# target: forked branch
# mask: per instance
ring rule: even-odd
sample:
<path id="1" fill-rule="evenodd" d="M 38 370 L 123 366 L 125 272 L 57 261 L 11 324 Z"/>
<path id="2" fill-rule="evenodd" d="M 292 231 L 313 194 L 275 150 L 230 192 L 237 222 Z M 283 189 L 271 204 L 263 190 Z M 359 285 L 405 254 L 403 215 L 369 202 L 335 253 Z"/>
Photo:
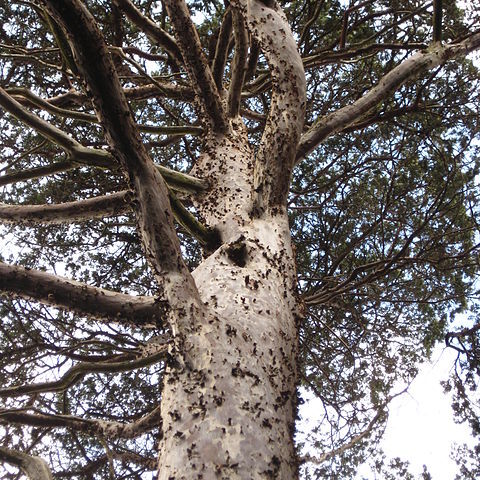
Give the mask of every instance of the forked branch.
<path id="1" fill-rule="evenodd" d="M 256 155 L 255 176 L 255 190 L 257 194 L 255 209 L 257 215 L 274 208 L 285 204 L 298 141 L 303 128 L 306 90 L 305 77 L 302 60 L 298 51 L 296 42 L 284 13 L 275 2 L 264 2 L 257 0 L 237 0 L 231 3 L 242 13 L 250 32 L 257 41 L 268 62 L 272 79 L 272 96 L 270 109 L 260 147 Z"/>

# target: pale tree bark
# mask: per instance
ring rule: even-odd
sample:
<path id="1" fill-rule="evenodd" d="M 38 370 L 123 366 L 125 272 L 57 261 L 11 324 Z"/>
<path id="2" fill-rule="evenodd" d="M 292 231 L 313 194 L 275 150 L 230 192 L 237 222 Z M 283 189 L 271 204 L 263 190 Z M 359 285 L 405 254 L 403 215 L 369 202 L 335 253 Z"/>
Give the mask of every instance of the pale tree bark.
<path id="1" fill-rule="evenodd" d="M 295 146 L 302 128 L 304 84 L 303 68 L 287 23 L 283 15 L 257 1 L 232 3 L 234 23 L 238 27 L 243 21 L 267 53 L 275 82 L 268 130 L 264 137 L 261 153 L 257 153 L 257 164 L 247 141 L 246 133 L 238 117 L 238 83 L 243 82 L 245 67 L 244 53 L 246 36 L 240 32 L 236 36 L 235 69 L 228 97 L 226 116 L 231 116 L 229 134 L 223 135 L 215 118 L 217 110 L 204 100 L 211 112 L 213 131 L 195 168 L 195 174 L 200 177 L 208 174 L 212 187 L 196 201 L 196 206 L 209 225 L 215 226 L 221 234 L 223 246 L 206 259 L 193 273 L 200 297 L 209 310 L 200 332 L 206 343 L 196 371 L 171 369 L 167 371 L 162 399 L 163 435 L 160 446 L 159 478 L 295 478 L 297 466 L 292 438 L 295 414 L 296 357 L 297 335 L 296 327 L 295 270 L 285 207 L 286 189 L 294 159 Z M 210 75 L 205 61 L 197 61 L 191 74 L 192 83 L 201 87 Z M 184 50 L 197 41 L 174 21 L 177 31 L 177 40 L 187 64 L 190 56 Z M 185 4 L 167 1 L 166 6 L 172 17 L 178 9 L 185 11 Z M 283 52 L 272 42 L 276 33 L 288 48 Z M 209 80 L 208 85 L 213 92 L 216 84 Z M 252 172 L 256 168 L 257 185 Z"/>
<path id="2" fill-rule="evenodd" d="M 30 480 L 52 480 L 53 478 L 50 470 L 46 461 L 36 456 L 32 456 L 18 451 L 0 446 L 0 460 L 4 461 L 18 467 L 27 475 Z"/>

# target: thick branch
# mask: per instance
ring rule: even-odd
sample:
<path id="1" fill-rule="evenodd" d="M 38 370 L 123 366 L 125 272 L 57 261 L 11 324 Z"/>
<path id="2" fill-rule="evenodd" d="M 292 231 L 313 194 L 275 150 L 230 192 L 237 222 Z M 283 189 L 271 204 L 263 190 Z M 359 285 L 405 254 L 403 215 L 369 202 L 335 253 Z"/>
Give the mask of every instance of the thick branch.
<path id="1" fill-rule="evenodd" d="M 104 128 L 114 156 L 127 174 L 131 188 L 135 194 L 136 213 L 143 244 L 147 259 L 152 269 L 159 288 L 161 299 L 166 300 L 165 311 L 175 333 L 181 333 L 178 337 L 178 342 L 183 343 L 183 334 L 196 329 L 196 323 L 202 316 L 204 307 L 199 298 L 195 283 L 181 256 L 180 245 L 173 222 L 173 215 L 169 204 L 168 189 L 160 174 L 148 154 L 143 144 L 104 39 L 93 17 L 80 0 L 45 0 L 50 10 L 59 20 L 66 32 L 74 53 L 77 65 L 85 80 L 92 96 L 95 108 Z"/>
<path id="2" fill-rule="evenodd" d="M 10 223 L 26 225 L 32 225 L 40 223 L 59 224 L 77 221 L 87 221 L 96 218 L 119 215 L 131 210 L 130 204 L 131 196 L 126 190 L 109 195 L 101 196 L 85 200 L 51 205 L 12 205 L 0 204 L 0 221 L 4 223 Z"/>
<path id="3" fill-rule="evenodd" d="M 24 225 L 47 224 L 59 224 L 86 221 L 97 218 L 119 215 L 129 212 L 132 208 L 132 192 L 122 191 L 113 194 L 101 196 L 85 200 L 57 204 L 27 205 L 9 205 L 0 203 L 0 222 Z M 219 239 L 216 232 L 207 228 L 196 219 L 194 215 L 187 210 L 171 190 L 169 194 L 171 208 L 177 222 L 182 226 L 205 247 L 212 251 L 219 246 Z"/>
<path id="4" fill-rule="evenodd" d="M 234 30 L 235 46 L 235 52 L 232 67 L 231 81 L 228 94 L 228 114 L 230 117 L 234 117 L 238 115 L 240 111 L 240 107 L 241 93 L 244 82 L 246 72 L 248 55 L 248 33 L 245 26 L 244 20 L 241 14 L 237 9 L 233 9 L 232 16 Z"/>
<path id="5" fill-rule="evenodd" d="M 18 467 L 28 476 L 30 480 L 53 480 L 52 475 L 47 463 L 42 459 L 40 457 L 28 455 L 27 454 L 0 446 L 0 460 L 9 463 Z"/>
<path id="6" fill-rule="evenodd" d="M 272 96 L 270 110 L 259 150 L 256 157 L 255 176 L 255 188 L 258 195 L 255 207 L 257 214 L 273 207 L 285 204 L 298 141 L 303 128 L 306 90 L 305 77 L 302 61 L 295 40 L 285 16 L 275 1 L 269 2 L 262 2 L 258 0 L 237 0 L 231 4 L 240 9 L 246 21 L 248 28 L 259 44 L 269 64 L 272 80 Z"/>
<path id="7" fill-rule="evenodd" d="M 67 415 L 55 415 L 42 412 L 30 413 L 22 409 L 14 410 L 10 409 L 0 410 L 0 423 L 18 424 L 46 428 L 69 428 L 75 431 L 99 435 L 109 439 L 122 438 L 130 439 L 136 438 L 153 429 L 159 426 L 161 422 L 160 413 L 160 405 L 148 414 L 130 423 L 124 423 L 90 419 L 84 419 L 79 417 Z"/>
<path id="8" fill-rule="evenodd" d="M 224 133 L 228 131 L 228 124 L 226 120 L 225 112 L 222 105 L 221 98 L 202 48 L 195 26 L 192 20 L 187 6 L 184 0 L 165 0 L 165 4 L 171 21 L 175 29 L 177 41 L 180 47 L 187 70 L 194 86 L 195 91 L 202 101 L 203 106 L 211 122 L 214 132 L 219 133 Z"/>
<path id="9" fill-rule="evenodd" d="M 0 291 L 16 298 L 38 301 L 43 304 L 73 311 L 79 314 L 102 320 L 108 320 L 125 324 L 151 327 L 158 326 L 163 320 L 162 306 L 151 297 L 133 296 L 90 286 L 73 280 L 36 270 L 10 265 L 0 262 Z"/>
<path id="10" fill-rule="evenodd" d="M 229 47 L 232 29 L 232 13 L 230 7 L 226 11 L 221 24 L 215 51 L 215 55 L 213 61 L 212 69 L 214 80 L 219 91 L 223 89 L 222 83 L 224 71 L 228 54 Z"/>
<path id="11" fill-rule="evenodd" d="M 423 72 L 443 64 L 452 58 L 463 56 L 480 47 L 480 33 L 477 33 L 457 44 L 444 45 L 435 44 L 425 51 L 419 52 L 404 61 L 383 77 L 375 87 L 352 104 L 344 107 L 317 120 L 307 133 L 302 136 L 297 150 L 297 161 L 302 159 L 328 137 L 355 122 L 363 115 L 393 93 L 407 81 L 415 78 Z"/>

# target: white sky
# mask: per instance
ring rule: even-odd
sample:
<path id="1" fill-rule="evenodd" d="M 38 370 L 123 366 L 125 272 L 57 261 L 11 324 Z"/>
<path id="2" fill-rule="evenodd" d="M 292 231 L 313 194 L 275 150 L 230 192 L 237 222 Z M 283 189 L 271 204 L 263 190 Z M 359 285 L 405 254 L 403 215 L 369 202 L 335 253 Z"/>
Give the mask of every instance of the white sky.
<path id="1" fill-rule="evenodd" d="M 467 426 L 454 424 L 450 396 L 444 393 L 439 381 L 447 379 L 455 361 L 456 353 L 451 349 L 439 345 L 433 352 L 432 361 L 424 364 L 417 376 L 410 386 L 408 392 L 394 399 L 389 406 L 389 419 L 384 437 L 380 445 L 388 459 L 398 457 L 410 463 L 409 470 L 417 479 L 423 469 L 423 465 L 426 465 L 434 480 L 453 480 L 458 470 L 456 464 L 450 457 L 452 447 L 455 442 L 459 444 L 467 443 L 471 437 Z M 304 425 L 315 417 L 315 412 L 321 411 L 321 406 L 309 394 L 304 394 L 307 403 L 300 410 Z M 358 478 L 373 478 L 373 474 L 366 464 L 358 473 Z M 398 391 L 404 387 L 399 386 Z M 314 456 L 316 452 L 310 451 Z"/>
<path id="2" fill-rule="evenodd" d="M 444 393 L 439 381 L 447 379 L 456 357 L 456 353 L 451 349 L 439 346 L 435 351 L 430 362 L 423 367 L 406 394 L 393 400 L 390 407 L 389 421 L 382 445 L 388 457 L 399 457 L 410 462 L 412 473 L 419 474 L 422 470 L 422 465 L 426 464 L 434 480 L 452 480 L 457 471 L 455 462 L 449 458 L 453 442 L 460 443 L 468 442 L 470 436 L 468 427 L 464 425 L 458 425 L 453 422 L 453 414 L 450 404 L 452 399 Z"/>

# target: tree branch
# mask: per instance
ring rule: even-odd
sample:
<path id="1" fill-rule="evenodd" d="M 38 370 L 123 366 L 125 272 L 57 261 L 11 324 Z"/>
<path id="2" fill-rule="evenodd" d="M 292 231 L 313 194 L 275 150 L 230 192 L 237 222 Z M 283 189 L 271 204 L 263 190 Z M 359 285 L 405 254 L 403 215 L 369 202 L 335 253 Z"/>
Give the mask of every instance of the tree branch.
<path id="1" fill-rule="evenodd" d="M 434 0 L 433 3 L 433 42 L 441 42 L 442 38 L 442 13 L 443 15 L 442 8 L 443 8 L 442 4 L 442 0 Z"/>
<path id="2" fill-rule="evenodd" d="M 326 138 L 353 123 L 383 100 L 392 94 L 407 81 L 413 79 L 425 71 L 429 70 L 443 64 L 453 58 L 466 55 L 472 51 L 480 48 L 480 33 L 476 33 L 459 43 L 446 45 L 434 44 L 425 51 L 419 52 L 401 63 L 382 78 L 376 86 L 352 104 L 344 107 L 317 120 L 311 128 L 302 137 L 298 146 L 296 158 L 298 162 L 317 147 Z"/>
<path id="3" fill-rule="evenodd" d="M 85 80 L 92 96 L 96 111 L 105 129 L 105 134 L 113 150 L 113 154 L 128 176 L 130 187 L 135 193 L 135 204 L 138 223 L 147 259 L 153 271 L 162 299 L 166 300 L 164 311 L 177 338 L 178 351 L 182 354 L 187 350 L 182 345 L 186 334 L 195 330 L 198 322 L 204 313 L 204 307 L 200 299 L 193 279 L 181 256 L 180 245 L 173 222 L 173 215 L 169 204 L 168 189 L 160 174 L 149 156 L 141 139 L 105 41 L 93 17 L 80 0 L 44 0 L 51 12 L 58 20 L 65 30 L 75 56 L 77 65 Z"/>
<path id="4" fill-rule="evenodd" d="M 46 428 L 69 428 L 81 432 L 102 436 L 109 439 L 121 438 L 128 439 L 136 438 L 160 425 L 161 421 L 160 412 L 160 405 L 146 415 L 130 423 L 124 423 L 100 420 L 86 419 L 79 417 L 67 415 L 55 415 L 42 412 L 28 413 L 23 409 L 6 409 L 0 410 L 0 423 L 5 423 L 25 425 Z"/>
<path id="5" fill-rule="evenodd" d="M 35 383 L 36 384 L 14 386 L 0 389 L 0 397 L 15 397 L 37 393 L 54 392 L 62 392 L 81 381 L 85 375 L 92 373 L 116 373 L 134 370 L 155 364 L 166 357 L 168 344 L 166 343 L 160 348 L 158 348 L 156 353 L 147 357 L 141 357 L 132 361 L 108 362 L 98 362 L 94 363 L 88 362 L 81 362 L 70 368 L 58 381 Z"/>
<path id="6" fill-rule="evenodd" d="M 241 92 L 244 83 L 247 65 L 248 53 L 248 48 L 249 44 L 248 39 L 248 33 L 242 16 L 238 9 L 233 9 L 232 14 L 233 28 L 235 43 L 235 50 L 232 67 L 231 81 L 228 94 L 228 114 L 230 117 L 234 117 L 238 115 L 240 111 Z"/>
<path id="7" fill-rule="evenodd" d="M 35 301 L 58 308 L 71 310 L 78 314 L 102 320 L 108 320 L 128 325 L 134 325 L 146 327 L 156 327 L 162 323 L 164 314 L 162 310 L 162 305 L 152 297 L 136 296 L 114 292 L 105 289 L 89 286 L 83 283 L 40 271 L 7 264 L 0 262 L 0 291 L 13 297 Z"/>
<path id="8" fill-rule="evenodd" d="M 130 205 L 132 194 L 127 191 L 120 192 L 80 201 L 68 202 L 59 204 L 47 205 L 8 205 L 0 203 L 0 220 L 4 223 L 9 223 L 25 225 L 32 225 L 40 223 L 59 224 L 76 221 L 87 221 L 96 218 L 119 215 L 132 210 Z"/>
<path id="9" fill-rule="evenodd" d="M 0 176 L 0 186 L 2 186 L 21 181 L 29 180 L 43 177 L 48 175 L 52 175 L 68 171 L 78 167 L 78 164 L 71 161 L 61 161 L 48 165 L 34 168 Z"/>
<path id="10" fill-rule="evenodd" d="M 153 42 L 166 50 L 179 65 L 183 64 L 182 55 L 178 46 L 173 37 L 162 29 L 146 16 L 142 14 L 130 0 L 113 0 L 113 2 L 127 17 L 127 18 L 149 37 Z"/>
<path id="11" fill-rule="evenodd" d="M 30 480 L 53 480 L 53 478 L 50 469 L 45 461 L 39 457 L 28 455 L 27 454 L 0 446 L 0 460 L 9 463 L 18 467 L 28 476 Z"/>
<path id="12" fill-rule="evenodd" d="M 26 88 L 10 88 L 5 91 L 22 104 L 28 104 L 42 109 L 50 113 L 59 115 L 63 117 L 70 118 L 91 123 L 99 124 L 99 120 L 95 115 L 82 112 L 69 110 L 56 106 L 36 95 Z M 137 124 L 139 131 L 146 133 L 169 135 L 177 135 L 181 134 L 200 135 L 203 130 L 201 127 L 193 125 L 176 125 L 172 126 L 160 125 L 145 125 Z M 161 90 L 161 86 L 159 83 L 158 89 Z"/>
<path id="13" fill-rule="evenodd" d="M 224 71 L 228 54 L 232 29 L 232 15 L 231 8 L 227 8 L 221 24 L 215 51 L 212 67 L 212 71 L 213 77 L 219 91 L 221 91 L 223 87 L 222 83 Z"/>
<path id="14" fill-rule="evenodd" d="M 76 162 L 103 167 L 108 167 L 111 163 L 110 154 L 104 150 L 92 149 L 84 147 L 61 130 L 55 127 L 39 117 L 31 113 L 12 97 L 0 86 L 0 106 L 1 106 L 23 123 L 33 128 L 43 136 L 52 142 L 68 152 L 71 161 Z"/>
<path id="15" fill-rule="evenodd" d="M 236 0 L 231 4 L 241 10 L 250 31 L 259 44 L 269 64 L 272 81 L 272 95 L 270 111 L 262 138 L 261 144 L 256 156 L 255 175 L 255 189 L 257 193 L 255 208 L 257 215 L 273 207 L 285 204 L 298 141 L 303 128 L 306 90 L 304 69 L 297 46 L 286 17 L 275 1 L 265 2 L 258 0 Z M 272 6 L 267 7 L 266 3 Z"/>
<path id="16" fill-rule="evenodd" d="M 217 133 L 226 133 L 228 130 L 228 124 L 219 92 L 205 56 L 195 26 L 192 21 L 188 8 L 184 0 L 165 0 L 164 2 L 171 21 L 174 27 L 178 44 L 179 44 L 186 67 L 197 94 L 202 101 L 202 104 L 211 122 L 213 131 Z"/>

